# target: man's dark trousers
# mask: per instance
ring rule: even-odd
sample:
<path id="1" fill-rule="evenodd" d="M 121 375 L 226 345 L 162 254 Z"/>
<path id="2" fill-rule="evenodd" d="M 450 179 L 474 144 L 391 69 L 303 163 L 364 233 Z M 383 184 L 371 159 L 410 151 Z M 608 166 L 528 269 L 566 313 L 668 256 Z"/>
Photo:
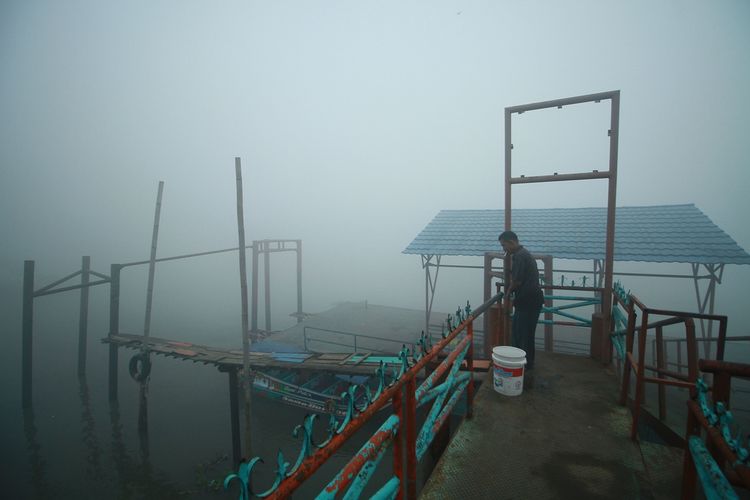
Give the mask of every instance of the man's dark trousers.
<path id="1" fill-rule="evenodd" d="M 541 310 L 541 305 L 537 306 L 523 307 L 516 307 L 512 321 L 512 345 L 525 351 L 527 362 L 526 369 L 532 369 L 534 365 L 535 353 L 535 343 L 534 339 L 536 327 Z"/>

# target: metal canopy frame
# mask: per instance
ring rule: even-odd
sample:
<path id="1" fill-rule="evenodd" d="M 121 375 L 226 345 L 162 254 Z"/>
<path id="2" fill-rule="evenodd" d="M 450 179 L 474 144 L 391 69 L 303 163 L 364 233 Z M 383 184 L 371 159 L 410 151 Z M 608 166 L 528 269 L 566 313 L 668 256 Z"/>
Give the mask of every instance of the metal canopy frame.
<path id="1" fill-rule="evenodd" d="M 637 272 L 612 272 L 613 276 L 623 276 L 680 279 L 692 279 L 694 286 L 698 313 L 713 315 L 715 310 L 715 299 L 717 287 L 722 282 L 725 263 L 706 264 L 696 263 L 688 263 L 691 267 L 691 274 L 681 274 Z M 460 265 L 445 263 L 443 255 L 422 255 L 422 266 L 425 270 L 425 299 L 426 321 L 425 332 L 429 331 L 428 327 L 431 315 L 436 289 L 436 280 L 439 268 L 456 268 L 485 270 L 483 298 L 491 295 L 493 278 L 503 279 L 503 266 L 493 266 L 493 261 L 502 259 L 503 254 L 499 252 L 487 252 L 484 256 L 484 265 Z M 555 269 L 552 264 L 552 256 L 533 255 L 540 260 L 549 259 L 549 264 L 545 261 L 545 267 L 544 271 L 546 283 L 552 283 L 552 273 L 576 273 L 593 275 L 591 286 L 601 288 L 604 278 L 602 259 L 593 259 L 593 272 L 582 269 Z M 709 340 L 713 338 L 713 322 L 702 320 L 699 323 L 701 334 L 701 338 Z M 551 349 L 550 337 L 552 333 L 552 325 L 545 324 L 545 348 Z M 710 349 L 710 342 L 705 342 L 704 347 L 707 353 Z M 434 276 L 430 268 L 435 268 Z M 706 272 L 701 274 L 702 266 Z M 708 280 L 704 287 L 700 285 Z"/>
<path id="2" fill-rule="evenodd" d="M 430 335 L 429 324 L 438 276 L 441 264 L 441 255 L 425 255 L 421 255 L 422 262 L 422 266 L 425 271 L 425 324 L 424 333 L 429 336 Z M 431 270 L 432 267 L 436 268 L 433 276 Z M 435 263 L 431 262 L 434 257 Z"/>

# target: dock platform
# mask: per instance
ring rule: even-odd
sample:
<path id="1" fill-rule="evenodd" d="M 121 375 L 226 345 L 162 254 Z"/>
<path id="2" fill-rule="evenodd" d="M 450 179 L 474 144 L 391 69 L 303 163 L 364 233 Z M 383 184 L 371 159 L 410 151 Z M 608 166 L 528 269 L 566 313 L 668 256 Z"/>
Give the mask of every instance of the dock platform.
<path id="1" fill-rule="evenodd" d="M 420 499 L 466 498 L 519 499 L 552 499 L 675 498 L 679 493 L 683 450 L 650 443 L 634 443 L 628 438 L 631 420 L 629 410 L 617 404 L 619 386 L 614 370 L 586 357 L 537 351 L 532 387 L 526 387 L 521 395 L 509 398 L 494 391 L 490 372 L 475 396 L 473 418 L 462 422 L 423 488 Z"/>
<path id="2" fill-rule="evenodd" d="M 394 356 L 383 356 L 370 353 L 332 353 L 326 354 L 294 352 L 264 352 L 250 351 L 249 362 L 252 369 L 276 368 L 300 370 L 312 370 L 355 375 L 372 375 L 381 360 L 388 366 L 395 366 L 400 362 Z M 243 352 L 239 349 L 232 350 L 180 341 L 121 333 L 103 338 L 102 342 L 136 350 L 146 349 L 153 354 L 217 366 L 221 369 L 241 368 L 243 364 Z"/>

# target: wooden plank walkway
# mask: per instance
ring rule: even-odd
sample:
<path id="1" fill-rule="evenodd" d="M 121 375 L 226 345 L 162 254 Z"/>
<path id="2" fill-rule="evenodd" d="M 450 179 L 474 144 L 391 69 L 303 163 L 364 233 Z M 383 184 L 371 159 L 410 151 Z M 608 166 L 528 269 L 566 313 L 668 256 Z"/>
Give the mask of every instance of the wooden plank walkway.
<path id="1" fill-rule="evenodd" d="M 324 371 L 346 374 L 373 375 L 381 359 L 387 366 L 398 366 L 398 359 L 390 356 L 374 356 L 369 353 L 334 353 L 328 354 L 277 352 L 250 352 L 249 361 L 252 369 L 277 368 L 286 369 Z M 211 364 L 224 369 L 243 367 L 243 350 L 214 347 L 180 341 L 122 333 L 103 338 L 102 342 L 137 350 L 148 349 L 150 353 L 206 364 Z"/>

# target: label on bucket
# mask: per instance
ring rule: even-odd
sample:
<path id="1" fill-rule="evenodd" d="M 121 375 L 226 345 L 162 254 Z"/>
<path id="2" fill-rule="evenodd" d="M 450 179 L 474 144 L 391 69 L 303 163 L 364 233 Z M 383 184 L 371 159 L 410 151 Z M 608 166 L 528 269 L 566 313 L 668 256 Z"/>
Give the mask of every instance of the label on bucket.
<path id="1" fill-rule="evenodd" d="M 523 377 L 524 367 L 507 367 L 494 364 L 493 375 L 493 379 L 494 389 L 498 392 L 510 396 L 521 394 L 523 387 Z"/>

